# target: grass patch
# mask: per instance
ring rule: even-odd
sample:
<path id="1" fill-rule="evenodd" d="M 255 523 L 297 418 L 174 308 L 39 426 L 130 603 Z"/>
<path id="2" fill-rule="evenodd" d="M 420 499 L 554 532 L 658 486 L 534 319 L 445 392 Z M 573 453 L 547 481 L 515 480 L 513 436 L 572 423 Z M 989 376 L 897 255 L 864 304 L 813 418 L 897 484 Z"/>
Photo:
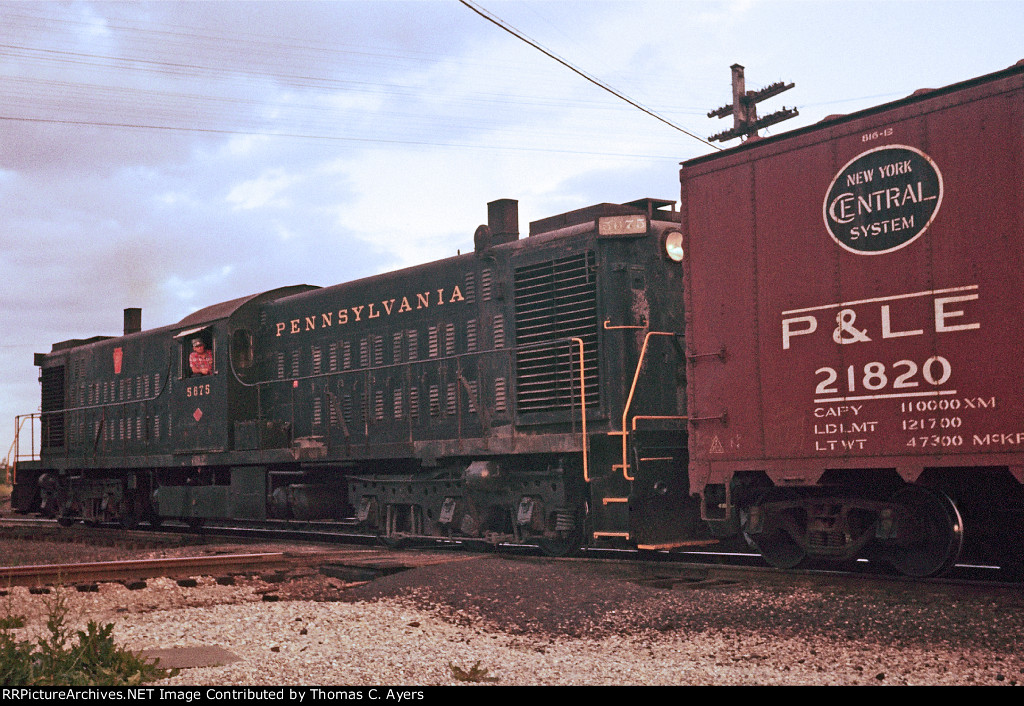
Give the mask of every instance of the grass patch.
<path id="1" fill-rule="evenodd" d="M 131 686 L 177 675 L 180 670 L 159 668 L 116 644 L 111 635 L 114 627 L 112 623 L 102 625 L 90 620 L 85 630 L 74 630 L 67 625 L 68 608 L 64 592 L 58 589 L 47 602 L 47 635 L 34 642 L 16 639 L 13 630 L 24 625 L 24 617 L 12 615 L 9 606 L 6 615 L 0 618 L 0 684 L 11 686 Z"/>

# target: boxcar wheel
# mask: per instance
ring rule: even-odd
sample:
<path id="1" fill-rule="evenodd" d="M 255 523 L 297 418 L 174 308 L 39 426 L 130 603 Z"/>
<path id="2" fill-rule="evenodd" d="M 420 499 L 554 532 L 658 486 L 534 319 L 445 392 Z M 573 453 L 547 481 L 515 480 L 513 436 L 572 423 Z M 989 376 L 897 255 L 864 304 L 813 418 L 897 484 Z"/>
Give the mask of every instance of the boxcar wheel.
<path id="1" fill-rule="evenodd" d="M 895 546 L 888 551 L 886 559 L 900 572 L 908 576 L 920 578 L 938 575 L 952 567 L 958 558 L 963 545 L 963 523 L 959 511 L 953 501 L 942 492 L 918 485 L 908 485 L 893 496 L 892 502 L 901 506 L 906 512 L 906 531 L 901 531 Z"/>
<path id="2" fill-rule="evenodd" d="M 784 570 L 794 569 L 800 566 L 806 558 L 806 552 L 788 533 L 782 530 L 776 530 L 769 533 L 759 534 L 750 538 L 751 542 L 760 553 L 762 557 L 770 566 Z"/>
<path id="3" fill-rule="evenodd" d="M 760 553 L 765 562 L 777 569 L 788 570 L 797 568 L 803 563 L 807 556 L 806 551 L 793 538 L 790 534 L 783 529 L 775 529 L 752 535 L 743 530 L 743 537 L 748 545 Z M 795 500 L 798 496 L 790 490 L 781 489 L 766 492 L 758 502 L 765 503 L 774 501 Z M 741 513 L 742 526 L 746 525 L 746 513 Z"/>

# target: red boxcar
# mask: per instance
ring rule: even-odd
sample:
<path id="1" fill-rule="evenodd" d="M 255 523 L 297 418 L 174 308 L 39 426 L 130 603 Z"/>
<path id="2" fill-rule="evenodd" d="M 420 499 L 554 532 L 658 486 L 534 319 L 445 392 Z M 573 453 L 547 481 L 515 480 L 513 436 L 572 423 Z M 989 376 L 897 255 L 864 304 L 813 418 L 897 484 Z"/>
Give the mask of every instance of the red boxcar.
<path id="1" fill-rule="evenodd" d="M 704 517 L 723 534 L 742 530 L 773 564 L 792 567 L 808 556 L 843 558 L 867 554 L 881 555 L 906 573 L 924 575 L 941 571 L 956 561 L 964 544 L 1003 555 L 1020 544 L 1024 471 L 1024 220 L 1024 61 L 1007 70 L 850 115 L 831 117 L 818 124 L 684 163 L 680 176 L 685 243 L 691 490 L 702 495 Z"/>

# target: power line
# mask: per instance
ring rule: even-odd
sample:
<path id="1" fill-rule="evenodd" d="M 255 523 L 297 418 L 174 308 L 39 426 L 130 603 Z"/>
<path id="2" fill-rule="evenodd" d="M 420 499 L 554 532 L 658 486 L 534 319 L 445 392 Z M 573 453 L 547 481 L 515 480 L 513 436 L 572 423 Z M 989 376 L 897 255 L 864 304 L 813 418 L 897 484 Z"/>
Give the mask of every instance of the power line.
<path id="1" fill-rule="evenodd" d="M 350 137 L 312 134 L 207 128 L 76 120 L 36 118 L 0 115 L 0 121 L 24 122 L 43 124 L 73 125 L 104 128 L 152 130 L 171 132 L 186 132 L 244 136 L 277 137 L 300 139 L 424 146 L 440 146 L 473 149 L 483 149 L 520 152 L 533 152 L 618 157 L 634 159 L 662 159 L 679 161 L 675 158 L 665 156 L 577 150 L 464 144 L 445 142 Z"/>
<path id="2" fill-rule="evenodd" d="M 528 44 L 585 79 L 589 82 L 608 92 L 663 123 L 697 140 L 706 145 L 720 150 L 721 148 L 690 132 L 654 112 L 555 54 L 496 16 L 469 0 L 459 0 L 462 4 L 490 22 Z"/>

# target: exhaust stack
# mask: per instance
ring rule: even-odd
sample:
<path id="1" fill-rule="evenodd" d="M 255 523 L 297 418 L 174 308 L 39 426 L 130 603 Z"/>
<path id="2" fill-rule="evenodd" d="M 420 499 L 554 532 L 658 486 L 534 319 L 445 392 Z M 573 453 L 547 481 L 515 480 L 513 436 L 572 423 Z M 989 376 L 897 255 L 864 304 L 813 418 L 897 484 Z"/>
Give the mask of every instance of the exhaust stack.
<path id="1" fill-rule="evenodd" d="M 142 312 L 141 308 L 124 308 L 123 331 L 124 335 L 127 335 L 140 332 L 142 329 L 141 320 Z"/>

